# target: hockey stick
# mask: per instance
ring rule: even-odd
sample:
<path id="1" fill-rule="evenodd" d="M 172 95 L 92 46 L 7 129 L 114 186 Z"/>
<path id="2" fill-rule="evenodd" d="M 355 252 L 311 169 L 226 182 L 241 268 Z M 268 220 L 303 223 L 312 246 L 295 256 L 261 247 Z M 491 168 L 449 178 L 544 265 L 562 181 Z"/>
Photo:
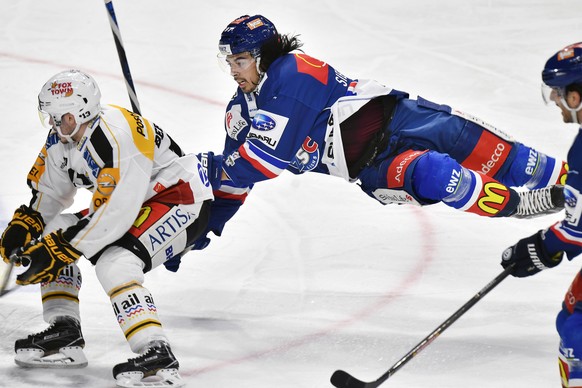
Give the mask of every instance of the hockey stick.
<path id="1" fill-rule="evenodd" d="M 9 280 L 11 276 L 13 267 L 14 267 L 14 263 L 10 262 L 11 263 L 6 263 L 2 261 L 0 261 L 0 296 L 2 296 L 6 294 L 11 291 L 6 289 L 8 285 Z"/>
<path id="2" fill-rule="evenodd" d="M 393 365 L 389 370 L 376 380 L 371 382 L 364 382 L 354 377 L 348 373 L 342 370 L 336 370 L 331 377 L 330 381 L 336 388 L 376 388 L 389 378 L 403 366 L 431 343 L 445 330 L 450 326 L 480 300 L 484 296 L 504 280 L 511 273 L 514 265 L 510 265 L 483 288 L 458 310 L 426 337 L 404 356 Z"/>
<path id="3" fill-rule="evenodd" d="M 15 265 L 21 265 L 22 263 L 18 257 L 19 248 L 12 251 L 12 253 L 9 258 L 10 258 L 10 262 L 8 263 L 0 261 L 0 297 L 3 296 L 16 289 L 17 285 L 7 290 L 8 283 Z"/>
<path id="4" fill-rule="evenodd" d="M 109 20 L 114 39 L 123 73 L 125 81 L 132 107 L 133 112 L 141 115 L 140 108 L 130 70 L 122 40 L 113 5 L 112 0 L 104 0 L 106 8 L 108 12 Z"/>

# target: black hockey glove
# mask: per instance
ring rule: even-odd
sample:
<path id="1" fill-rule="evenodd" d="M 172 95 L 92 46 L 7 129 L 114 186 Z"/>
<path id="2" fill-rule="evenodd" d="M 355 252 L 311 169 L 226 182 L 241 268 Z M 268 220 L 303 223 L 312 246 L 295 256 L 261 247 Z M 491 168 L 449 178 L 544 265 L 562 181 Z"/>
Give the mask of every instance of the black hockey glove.
<path id="1" fill-rule="evenodd" d="M 216 155 L 212 152 L 203 153 L 197 154 L 197 156 L 200 160 L 203 167 L 206 171 L 207 176 L 210 183 L 213 189 L 219 189 L 221 185 L 222 169 L 222 155 Z"/>
<path id="2" fill-rule="evenodd" d="M 535 274 L 543 270 L 557 266 L 561 261 L 563 257 L 563 252 L 559 252 L 551 256 L 544 247 L 542 239 L 542 231 L 539 231 L 535 234 L 519 241 L 513 246 L 508 248 L 503 252 L 501 265 L 505 268 L 515 262 L 514 268 L 511 274 L 516 277 L 527 277 Z"/>
<path id="3" fill-rule="evenodd" d="M 5 262 L 10 263 L 10 257 L 18 248 L 22 248 L 26 245 L 33 239 L 39 237 L 42 233 L 44 229 L 44 222 L 40 213 L 31 209 L 25 205 L 21 205 L 15 212 L 12 219 L 3 233 L 0 242 L 0 254 Z M 21 265 L 17 261 L 15 265 Z"/>
<path id="4" fill-rule="evenodd" d="M 30 264 L 27 270 L 23 273 L 17 276 L 17 284 L 23 285 L 34 284 L 42 282 L 51 282 L 55 280 L 64 267 L 75 262 L 83 254 L 70 245 L 63 236 L 61 230 L 45 235 L 42 239 L 31 241 L 17 257 L 21 260 L 29 260 Z"/>

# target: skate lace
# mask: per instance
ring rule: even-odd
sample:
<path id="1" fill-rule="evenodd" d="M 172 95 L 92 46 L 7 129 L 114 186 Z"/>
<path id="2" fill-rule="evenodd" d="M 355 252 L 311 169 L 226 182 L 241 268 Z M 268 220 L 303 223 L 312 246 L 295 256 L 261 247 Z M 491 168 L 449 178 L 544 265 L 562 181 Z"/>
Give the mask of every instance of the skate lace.
<path id="1" fill-rule="evenodd" d="M 60 329 L 56 328 L 57 323 L 61 324 L 65 324 L 66 320 L 63 320 L 59 321 L 58 319 L 49 324 L 47 328 L 39 332 L 31 334 L 27 337 L 32 338 L 42 336 L 58 330 Z"/>
<path id="2" fill-rule="evenodd" d="M 140 361 L 145 358 L 148 357 L 151 352 L 155 350 L 154 349 L 153 347 L 149 347 L 147 350 L 138 356 L 133 358 L 128 359 L 128 363 L 134 363 L 138 361 Z"/>
<path id="3" fill-rule="evenodd" d="M 29 338 L 33 338 L 39 336 L 44 336 L 44 335 L 49 333 L 52 329 L 53 331 L 56 322 L 52 322 L 47 328 L 39 332 L 31 334 L 28 335 Z"/>
<path id="4" fill-rule="evenodd" d="M 537 190 L 521 193 L 520 198 L 520 203 L 518 204 L 517 215 L 533 215 L 541 213 L 555 208 L 552 202 L 551 197 L 551 192 L 549 187 Z"/>
<path id="5" fill-rule="evenodd" d="M 167 346 L 163 343 L 159 342 L 160 343 L 154 343 L 147 347 L 148 348 L 139 355 L 139 356 L 132 358 L 128 359 L 128 363 L 133 363 L 141 361 L 148 357 L 149 357 L 158 350 L 164 348 L 162 347 Z"/>

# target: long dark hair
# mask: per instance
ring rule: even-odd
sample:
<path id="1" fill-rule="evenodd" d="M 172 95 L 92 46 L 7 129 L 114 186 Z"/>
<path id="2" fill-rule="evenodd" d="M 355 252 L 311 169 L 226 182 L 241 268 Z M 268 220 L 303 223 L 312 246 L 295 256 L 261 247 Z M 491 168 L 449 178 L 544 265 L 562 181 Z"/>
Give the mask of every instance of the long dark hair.
<path id="1" fill-rule="evenodd" d="M 299 35 L 290 35 L 278 34 L 277 36 L 264 44 L 261 48 L 260 71 L 266 72 L 272 63 L 278 58 L 300 48 L 304 44 L 298 39 Z"/>

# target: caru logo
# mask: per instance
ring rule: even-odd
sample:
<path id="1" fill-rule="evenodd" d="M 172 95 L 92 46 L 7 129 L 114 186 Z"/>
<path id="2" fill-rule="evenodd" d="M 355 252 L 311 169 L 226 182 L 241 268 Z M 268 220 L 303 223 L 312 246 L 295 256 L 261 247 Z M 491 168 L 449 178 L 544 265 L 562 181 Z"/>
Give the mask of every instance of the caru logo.
<path id="1" fill-rule="evenodd" d="M 254 116 L 252 123 L 252 127 L 258 130 L 263 131 L 269 131 L 275 128 L 276 124 L 275 120 L 269 116 L 264 114 L 259 113 Z"/>

